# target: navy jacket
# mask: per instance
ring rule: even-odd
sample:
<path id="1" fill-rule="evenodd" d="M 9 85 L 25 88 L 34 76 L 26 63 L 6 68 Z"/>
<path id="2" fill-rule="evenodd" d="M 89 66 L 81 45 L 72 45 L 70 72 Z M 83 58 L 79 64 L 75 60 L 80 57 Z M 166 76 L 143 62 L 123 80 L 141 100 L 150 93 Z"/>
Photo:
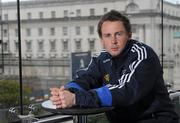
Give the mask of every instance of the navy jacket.
<path id="1" fill-rule="evenodd" d="M 136 121 L 152 115 L 158 113 L 165 113 L 176 117 L 176 114 L 174 112 L 173 106 L 169 97 L 163 78 L 163 72 L 158 58 L 155 52 L 148 46 L 140 42 L 133 40 L 129 40 L 126 45 L 126 46 L 120 55 L 116 57 L 111 57 L 111 55 L 105 51 L 102 51 L 100 55 L 92 58 L 91 62 L 87 68 L 83 70 L 80 70 L 77 74 L 77 78 L 73 81 L 67 84 L 65 87 L 76 94 L 76 102 L 77 106 L 84 107 L 114 106 L 114 110 L 107 112 L 108 119 L 112 122 L 125 121 Z"/>

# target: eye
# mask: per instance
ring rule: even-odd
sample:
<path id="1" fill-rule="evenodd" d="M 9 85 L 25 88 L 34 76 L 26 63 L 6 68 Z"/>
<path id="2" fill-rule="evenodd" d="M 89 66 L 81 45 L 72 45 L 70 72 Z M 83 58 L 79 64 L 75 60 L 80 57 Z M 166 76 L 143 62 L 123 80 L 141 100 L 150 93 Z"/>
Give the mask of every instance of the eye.
<path id="1" fill-rule="evenodd" d="M 103 37 L 107 38 L 111 37 L 111 34 L 103 34 Z"/>
<path id="2" fill-rule="evenodd" d="M 121 36 L 122 34 L 122 32 L 118 32 L 117 31 L 116 36 Z"/>

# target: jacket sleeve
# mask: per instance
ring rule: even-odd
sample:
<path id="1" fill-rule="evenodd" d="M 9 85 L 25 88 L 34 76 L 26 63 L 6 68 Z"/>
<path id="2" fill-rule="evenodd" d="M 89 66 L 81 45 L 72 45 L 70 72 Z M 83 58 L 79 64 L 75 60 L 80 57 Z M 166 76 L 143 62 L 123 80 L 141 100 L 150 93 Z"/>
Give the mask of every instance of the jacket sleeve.
<path id="1" fill-rule="evenodd" d="M 102 98 L 106 96 L 103 90 L 104 90 L 98 87 L 102 87 L 102 83 L 103 83 L 101 79 L 101 74 L 98 63 L 99 62 L 96 57 L 93 57 L 90 64 L 89 65 L 86 69 L 81 70 L 77 72 L 77 78 L 74 80 L 70 82 L 65 85 L 65 88 L 74 93 L 75 93 L 76 97 L 76 106 L 83 107 L 97 107 L 101 106 L 101 103 L 100 98 Z M 108 93 L 110 96 L 110 92 L 107 87 L 105 89 Z M 103 101 L 103 104 L 110 103 L 110 102 L 106 100 L 107 101 Z M 102 93 L 97 93 L 97 90 Z"/>

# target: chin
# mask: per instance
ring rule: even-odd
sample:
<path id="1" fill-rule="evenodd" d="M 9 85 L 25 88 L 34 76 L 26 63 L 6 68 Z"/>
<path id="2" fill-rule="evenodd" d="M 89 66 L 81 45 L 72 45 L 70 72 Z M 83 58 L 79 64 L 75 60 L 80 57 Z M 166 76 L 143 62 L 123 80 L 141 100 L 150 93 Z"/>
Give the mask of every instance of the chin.
<path id="1" fill-rule="evenodd" d="M 115 53 L 112 54 L 111 52 L 111 56 L 114 57 L 118 56 L 119 54 L 120 53 L 115 54 Z"/>
<path id="2" fill-rule="evenodd" d="M 112 57 L 114 57 L 118 56 L 121 52 L 112 52 L 110 53 Z"/>

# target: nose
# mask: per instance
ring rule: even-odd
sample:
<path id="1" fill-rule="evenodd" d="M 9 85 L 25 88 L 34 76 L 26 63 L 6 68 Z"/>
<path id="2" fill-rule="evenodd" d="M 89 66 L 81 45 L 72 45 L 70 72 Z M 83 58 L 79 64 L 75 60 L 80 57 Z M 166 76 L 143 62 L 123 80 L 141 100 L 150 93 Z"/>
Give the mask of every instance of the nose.
<path id="1" fill-rule="evenodd" d="M 112 44 L 116 44 L 117 43 L 117 39 L 115 35 L 114 34 L 111 38 L 111 40 Z"/>

